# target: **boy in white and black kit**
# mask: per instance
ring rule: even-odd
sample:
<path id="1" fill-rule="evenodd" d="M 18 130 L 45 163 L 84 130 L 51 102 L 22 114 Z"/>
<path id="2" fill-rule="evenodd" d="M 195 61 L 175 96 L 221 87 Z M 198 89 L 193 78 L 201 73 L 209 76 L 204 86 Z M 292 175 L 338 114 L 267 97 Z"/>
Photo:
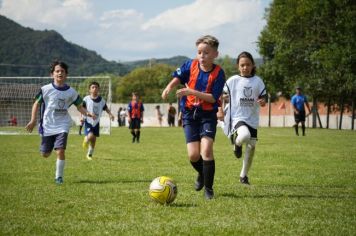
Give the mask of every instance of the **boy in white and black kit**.
<path id="1" fill-rule="evenodd" d="M 229 78 L 226 83 L 224 88 L 224 92 L 229 99 L 229 104 L 225 105 L 224 133 L 231 138 L 234 146 L 234 153 L 237 158 L 242 157 L 242 145 L 246 143 L 245 156 L 243 162 L 243 166 L 240 175 L 240 182 L 243 184 L 250 184 L 247 175 L 252 164 L 257 138 L 257 128 L 259 124 L 259 107 L 266 105 L 266 89 L 264 83 L 259 77 L 255 75 L 255 64 L 252 55 L 247 52 L 242 52 L 237 59 L 237 65 L 240 75 L 235 75 Z"/>
<path id="2" fill-rule="evenodd" d="M 96 138 L 100 136 L 100 126 L 99 122 L 103 111 L 107 112 L 111 120 L 114 121 L 114 117 L 109 108 L 106 104 L 106 101 L 99 95 L 99 91 L 100 87 L 99 83 L 94 81 L 89 84 L 89 91 L 90 95 L 87 95 L 83 100 L 83 106 L 90 112 L 94 113 L 96 116 L 96 118 L 86 117 L 84 119 L 84 133 L 85 135 L 83 143 L 83 148 L 88 150 L 86 156 L 88 160 L 92 160 L 94 150 L 96 142 Z"/>
<path id="3" fill-rule="evenodd" d="M 49 157 L 54 149 L 57 155 L 55 178 L 55 182 L 58 184 L 63 184 L 63 175 L 65 163 L 65 152 L 69 130 L 72 122 L 72 120 L 68 112 L 69 107 L 73 104 L 77 107 L 78 111 L 82 114 L 95 119 L 95 115 L 87 111 L 82 105 L 82 100 L 77 91 L 65 83 L 67 78 L 68 71 L 68 67 L 64 62 L 56 61 L 51 65 L 50 73 L 53 78 L 53 82 L 42 87 L 41 86 L 40 92 L 36 95 L 31 114 L 31 120 L 26 126 L 27 131 L 31 132 L 36 124 L 36 120 L 38 109 L 41 108 L 39 128 L 39 132 L 42 138 L 40 149 L 41 155 L 44 157 Z"/>

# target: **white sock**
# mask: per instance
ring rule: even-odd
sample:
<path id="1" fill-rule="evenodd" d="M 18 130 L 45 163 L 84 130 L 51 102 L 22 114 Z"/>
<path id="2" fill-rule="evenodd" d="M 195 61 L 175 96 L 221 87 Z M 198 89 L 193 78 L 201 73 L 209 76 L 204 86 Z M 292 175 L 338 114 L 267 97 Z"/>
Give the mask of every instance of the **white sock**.
<path id="1" fill-rule="evenodd" d="M 249 161 L 249 157 L 250 159 L 249 154 L 248 156 L 246 151 L 245 153 L 245 157 L 243 161 L 243 164 L 242 169 L 240 175 L 240 177 L 245 177 L 248 173 L 249 163 L 248 165 Z"/>
<path id="2" fill-rule="evenodd" d="M 255 146 L 256 142 L 255 140 L 251 140 L 246 146 L 245 155 L 245 157 L 243 161 L 243 166 L 240 175 L 240 177 L 244 177 L 248 175 L 248 172 L 251 167 L 254 155 L 255 150 Z"/>
<path id="3" fill-rule="evenodd" d="M 56 171 L 55 178 L 58 179 L 56 178 L 61 177 L 63 178 L 64 167 L 65 165 L 65 160 L 63 160 L 57 159 L 56 166 Z"/>
<path id="4" fill-rule="evenodd" d="M 88 155 L 93 155 L 94 149 L 95 148 L 92 148 L 91 144 L 88 149 Z"/>

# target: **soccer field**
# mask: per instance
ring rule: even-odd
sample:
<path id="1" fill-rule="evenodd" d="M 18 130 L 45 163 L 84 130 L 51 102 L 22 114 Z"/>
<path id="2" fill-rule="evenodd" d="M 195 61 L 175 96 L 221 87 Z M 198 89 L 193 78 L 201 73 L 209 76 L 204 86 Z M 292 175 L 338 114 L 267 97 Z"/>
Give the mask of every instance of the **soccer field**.
<path id="1" fill-rule="evenodd" d="M 215 198 L 210 201 L 205 200 L 203 193 L 194 191 L 193 186 L 196 175 L 187 158 L 184 138 L 182 128 L 143 128 L 141 134 L 141 144 L 132 144 L 130 134 L 127 128 L 113 128 L 112 136 L 104 135 L 98 139 L 93 161 L 87 161 L 81 146 L 82 136 L 70 135 L 66 155 L 66 164 L 63 185 L 57 186 L 54 182 L 55 154 L 45 160 L 39 154 L 40 137 L 36 135 L 12 136 L 0 136 L 0 198 L 0 235 L 259 235 L 355 235 L 356 229 L 356 132 L 333 130 L 307 129 L 307 137 L 296 137 L 292 128 L 259 128 L 255 159 L 249 175 L 251 186 L 243 186 L 238 181 L 242 161 L 235 158 L 228 140 L 219 129 L 214 148 L 216 167 L 214 190 Z M 152 179 L 165 174 L 175 179 L 178 186 L 178 195 L 174 203 L 168 206 L 162 206 L 150 201 L 148 194 L 148 187 Z"/>

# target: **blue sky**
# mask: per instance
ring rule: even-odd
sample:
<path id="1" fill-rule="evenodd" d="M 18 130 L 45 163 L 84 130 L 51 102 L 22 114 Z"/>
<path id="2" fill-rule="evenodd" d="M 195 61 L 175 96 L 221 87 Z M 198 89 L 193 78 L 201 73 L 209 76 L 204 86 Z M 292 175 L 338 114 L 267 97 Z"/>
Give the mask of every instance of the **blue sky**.
<path id="1" fill-rule="evenodd" d="M 57 30 L 66 40 L 94 51 L 108 60 L 121 61 L 127 61 L 154 58 L 166 58 L 178 55 L 195 57 L 195 40 L 202 35 L 210 34 L 216 36 L 220 42 L 219 52 L 221 56 L 228 55 L 234 58 L 240 51 L 250 51 L 255 57 L 259 56 L 257 50 L 256 43 L 259 33 L 266 23 L 263 18 L 265 9 L 272 0 L 163 0 L 36 0 L 0 0 L 0 14 L 5 16 L 24 26 L 39 30 Z"/>

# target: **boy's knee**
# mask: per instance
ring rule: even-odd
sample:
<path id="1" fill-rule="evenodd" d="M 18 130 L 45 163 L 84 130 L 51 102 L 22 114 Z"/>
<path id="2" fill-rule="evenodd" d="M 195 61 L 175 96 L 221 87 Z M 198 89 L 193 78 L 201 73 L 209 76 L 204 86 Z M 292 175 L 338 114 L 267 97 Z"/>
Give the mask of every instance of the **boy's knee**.
<path id="1" fill-rule="evenodd" d="M 51 152 L 45 153 L 42 152 L 41 155 L 42 157 L 46 158 L 50 156 L 51 154 Z"/>
<path id="2" fill-rule="evenodd" d="M 252 136 L 248 133 L 249 134 L 244 134 L 246 135 L 242 136 L 242 141 L 246 143 L 250 141 L 251 137 Z"/>
<path id="3" fill-rule="evenodd" d="M 237 142 L 241 144 L 241 143 L 245 143 L 249 142 L 249 141 L 251 137 L 251 135 L 249 129 L 244 125 L 242 126 L 241 126 L 237 129 L 237 133 L 238 135 L 236 141 Z"/>
<path id="4" fill-rule="evenodd" d="M 200 158 L 200 153 L 189 153 L 188 156 L 189 160 L 193 162 L 195 162 L 199 160 Z"/>
<path id="5" fill-rule="evenodd" d="M 188 152 L 188 157 L 190 161 L 195 162 L 199 160 L 201 156 L 200 155 L 200 150 L 198 149 L 189 149 Z"/>
<path id="6" fill-rule="evenodd" d="M 241 133 L 241 134 L 239 133 L 236 139 L 236 143 L 235 141 L 236 144 L 248 143 L 250 141 L 251 137 L 250 133 Z"/>
<path id="7" fill-rule="evenodd" d="M 56 151 L 57 157 L 57 159 L 64 160 L 65 160 L 65 149 L 57 149 Z"/>

